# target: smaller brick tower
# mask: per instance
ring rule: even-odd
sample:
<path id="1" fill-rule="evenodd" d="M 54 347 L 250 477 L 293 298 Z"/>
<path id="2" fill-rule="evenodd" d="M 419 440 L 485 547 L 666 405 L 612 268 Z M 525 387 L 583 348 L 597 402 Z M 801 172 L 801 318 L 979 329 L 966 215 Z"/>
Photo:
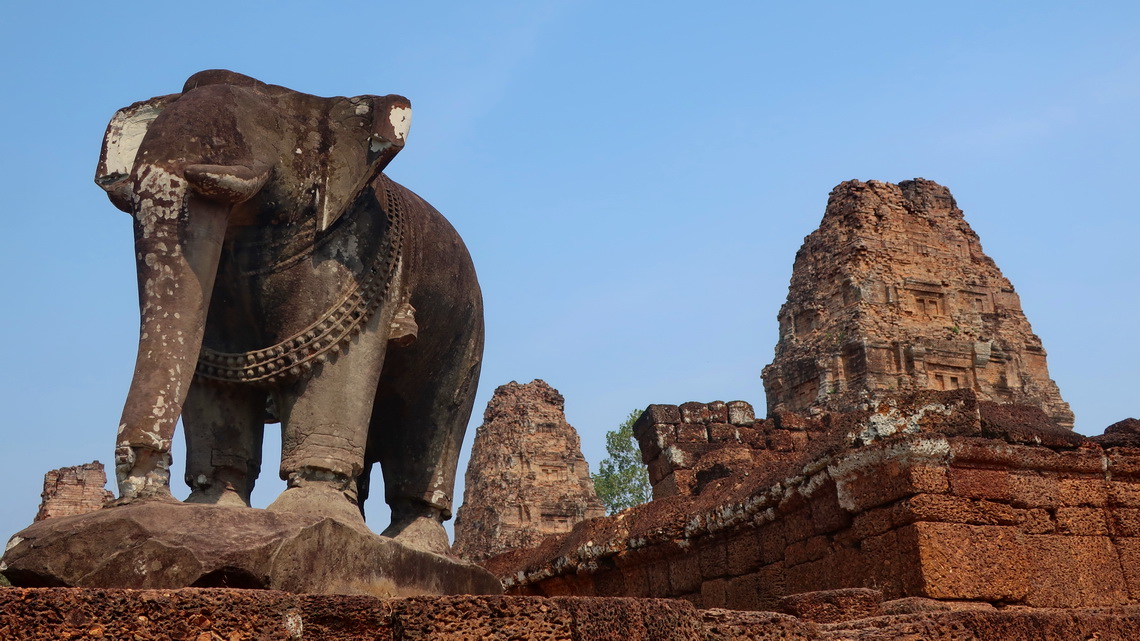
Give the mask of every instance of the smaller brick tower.
<path id="1" fill-rule="evenodd" d="M 525 385 L 512 382 L 497 388 L 484 414 L 484 423 L 478 428 L 465 478 L 464 501 L 456 516 L 454 552 L 464 559 L 478 561 L 506 551 L 533 546 L 550 534 L 569 532 L 577 522 L 604 515 L 605 509 L 596 496 L 587 463 L 582 455 L 579 436 L 565 418 L 563 397 L 543 380 L 537 380 Z"/>

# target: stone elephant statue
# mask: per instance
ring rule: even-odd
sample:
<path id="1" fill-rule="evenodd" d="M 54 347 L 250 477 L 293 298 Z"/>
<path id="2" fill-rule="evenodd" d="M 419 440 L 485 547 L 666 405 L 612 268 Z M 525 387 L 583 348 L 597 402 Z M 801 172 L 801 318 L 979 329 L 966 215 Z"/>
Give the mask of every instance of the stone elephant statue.
<path id="1" fill-rule="evenodd" d="M 403 146 L 410 122 L 410 102 L 396 95 L 322 98 L 267 84 L 231 71 L 211 70 L 190 76 L 181 93 L 138 102 L 117 112 L 106 130 L 96 180 L 115 206 L 133 216 L 141 317 L 139 352 L 118 431 L 115 464 L 121 502 L 169 495 L 170 448 L 177 419 L 182 416 L 187 447 L 186 481 L 192 490 L 187 502 L 246 506 L 260 467 L 264 424 L 280 421 L 282 432 L 281 476 L 289 485 L 268 509 L 326 515 L 361 526 L 371 465 L 380 463 L 393 522 L 382 534 L 439 553 L 449 546 L 441 523 L 450 517 L 457 460 L 474 399 L 483 348 L 482 298 L 468 251 L 450 224 L 428 203 L 381 172 Z"/>

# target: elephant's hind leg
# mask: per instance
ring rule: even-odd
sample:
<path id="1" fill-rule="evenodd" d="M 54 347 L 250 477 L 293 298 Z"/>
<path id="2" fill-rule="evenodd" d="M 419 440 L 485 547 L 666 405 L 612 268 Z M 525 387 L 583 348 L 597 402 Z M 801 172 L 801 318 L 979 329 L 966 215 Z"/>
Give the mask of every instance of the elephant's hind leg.
<path id="1" fill-rule="evenodd" d="M 450 546 L 442 522 L 451 518 L 456 468 L 472 406 L 479 373 L 482 347 L 481 325 L 472 328 L 471 334 L 456 341 L 451 350 L 427 355 L 416 353 L 416 347 L 390 350 L 391 368 L 386 367 L 380 385 L 381 393 L 369 436 L 369 460 L 379 460 L 384 476 L 386 501 L 392 510 L 392 523 L 382 534 L 416 547 L 441 554 L 449 554 Z"/>
<path id="2" fill-rule="evenodd" d="M 187 461 L 185 479 L 192 491 L 186 502 L 241 506 L 248 506 L 253 488 L 260 471 L 266 400 L 266 392 L 251 387 L 230 385 L 195 380 L 190 387 L 183 411 L 183 424 L 187 445 Z"/>

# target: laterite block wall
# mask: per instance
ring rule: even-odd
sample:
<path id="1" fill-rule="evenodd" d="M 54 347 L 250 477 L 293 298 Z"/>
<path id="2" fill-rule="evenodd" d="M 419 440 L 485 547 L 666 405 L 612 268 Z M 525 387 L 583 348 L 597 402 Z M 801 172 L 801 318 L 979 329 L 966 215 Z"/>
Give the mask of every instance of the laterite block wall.
<path id="1" fill-rule="evenodd" d="M 1048 607 L 1106 606 L 1140 602 L 1140 448 L 1038 427 L 978 403 L 969 394 L 926 393 L 921 398 L 883 404 L 857 422 L 847 421 L 846 435 L 830 444 L 817 435 L 804 446 L 824 451 L 778 481 L 764 475 L 763 466 L 688 479 L 688 490 L 609 517 L 580 524 L 570 535 L 548 539 L 540 547 L 493 558 L 488 564 L 515 594 L 659 597 L 683 598 L 702 608 L 772 610 L 784 595 L 849 587 L 871 587 L 881 589 L 886 599 L 913 597 Z M 671 444 L 658 440 L 657 455 L 649 460 L 668 456 L 668 447 L 692 448 L 690 440 Z M 709 448 L 688 462 L 707 472 L 703 463 L 717 448 Z M 679 464 L 667 474 L 658 473 L 657 486 L 686 469 Z M 755 446 L 739 442 L 727 449 L 766 451 Z M 648 432 L 668 432 L 668 423 L 653 423 Z M 696 421 L 673 425 L 700 425 L 701 413 L 689 408 Z M 717 460 L 745 460 L 738 453 Z"/>

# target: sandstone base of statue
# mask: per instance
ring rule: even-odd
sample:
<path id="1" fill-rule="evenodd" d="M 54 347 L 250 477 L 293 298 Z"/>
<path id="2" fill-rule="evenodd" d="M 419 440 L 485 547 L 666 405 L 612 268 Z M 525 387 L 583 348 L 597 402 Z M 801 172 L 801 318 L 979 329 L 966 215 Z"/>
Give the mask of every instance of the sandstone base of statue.
<path id="1" fill-rule="evenodd" d="M 147 501 L 123 506 L 108 507 L 88 514 L 42 520 L 11 537 L 0 565 L 0 569 L 14 586 L 164 589 L 188 587 L 262 588 L 299 593 L 371 595 L 381 597 L 460 594 L 488 595 L 502 593 L 499 580 L 478 566 L 413 548 L 325 517 L 280 513 L 257 509 Z"/>

